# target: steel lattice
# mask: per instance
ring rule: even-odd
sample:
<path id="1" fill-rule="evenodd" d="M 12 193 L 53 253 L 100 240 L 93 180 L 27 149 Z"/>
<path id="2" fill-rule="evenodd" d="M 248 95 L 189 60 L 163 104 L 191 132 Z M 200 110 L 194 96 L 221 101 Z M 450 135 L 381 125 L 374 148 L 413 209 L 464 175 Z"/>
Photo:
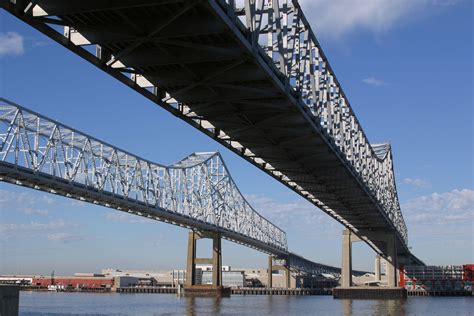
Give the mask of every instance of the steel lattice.
<path id="1" fill-rule="evenodd" d="M 157 211 L 145 214 L 133 208 L 116 207 L 120 210 L 168 222 L 166 212 L 174 215 L 172 223 L 185 225 L 191 227 L 199 227 L 203 222 L 212 230 L 221 232 L 224 237 L 245 243 L 247 239 L 267 246 L 276 253 L 287 253 L 286 234 L 254 210 L 241 194 L 229 173 L 219 153 L 195 153 L 169 167 L 150 162 L 47 118 L 4 100 L 0 100 L 0 163 L 3 168 L 14 169 L 24 169 L 32 179 L 27 179 L 30 185 L 50 192 L 83 199 L 87 199 L 87 192 L 98 193 L 100 198 L 91 201 L 109 206 L 113 205 L 107 201 L 111 197 L 116 200 L 129 202 L 143 206 L 147 209 Z M 3 179 L 22 185 L 22 178 L 9 175 L 15 171 L 5 172 L 3 169 L 1 175 Z M 49 180 L 48 186 L 34 185 L 35 178 Z M 70 188 L 70 193 L 61 187 L 61 183 Z"/>
<path id="2" fill-rule="evenodd" d="M 0 4 L 5 9 L 162 107 L 240 155 L 301 195 L 356 233 L 365 216 L 348 219 L 344 215 L 354 213 L 349 201 L 344 205 L 331 204 L 331 199 L 338 199 L 326 192 L 305 188 L 305 179 L 299 180 L 289 171 L 274 166 L 271 154 L 264 152 L 270 159 L 257 152 L 263 148 L 278 149 L 278 141 L 273 140 L 254 145 L 245 138 L 235 137 L 236 129 L 225 124 L 239 124 L 241 120 L 219 116 L 223 103 L 229 103 L 227 94 L 220 96 L 218 90 L 229 91 L 230 83 L 214 78 L 225 73 L 229 77 L 243 64 L 250 60 L 253 72 L 262 72 L 293 107 L 300 117 L 311 122 L 311 128 L 304 131 L 318 134 L 332 154 L 341 160 L 351 179 L 341 178 L 340 183 L 355 179 L 358 185 L 351 198 L 357 199 L 359 194 L 371 202 L 363 203 L 373 215 L 376 224 L 383 223 L 377 228 L 398 233 L 399 250 L 409 254 L 407 228 L 400 209 L 394 174 L 391 148 L 389 144 L 370 144 L 304 14 L 297 0 L 250 0 L 154 1 L 122 2 L 97 1 L 85 4 L 81 1 L 61 1 L 41 0 L 20 2 L 6 1 Z M 254 111 L 262 110 L 257 107 L 273 104 L 271 92 L 253 85 L 256 76 L 249 79 L 250 86 L 242 85 L 234 79 L 232 88 L 238 87 L 241 95 L 246 90 L 263 97 L 249 100 L 242 98 L 241 105 L 248 101 Z M 217 66 L 214 73 L 197 75 L 190 70 L 190 65 L 199 64 L 204 60 L 214 64 L 227 61 L 221 68 Z M 249 125 L 236 128 L 268 127 L 279 118 L 294 113 L 290 111 L 261 118 L 256 123 L 243 121 Z M 215 79 L 214 86 L 207 87 L 205 95 L 188 93 L 200 85 L 206 86 Z M 149 14 L 152 27 L 143 29 L 137 26 Z M 238 42 L 238 46 L 227 48 L 214 41 Z M 160 32 L 167 28 L 175 40 L 168 39 Z M 136 14 L 133 19 L 122 16 L 125 11 Z M 177 78 L 175 69 L 186 74 L 186 78 Z M 165 51 L 171 44 L 182 49 Z M 169 16 L 162 21 L 158 19 L 164 11 Z M 200 59 L 195 56 L 199 51 L 207 52 Z M 247 78 L 245 74 L 238 73 L 234 78 Z M 344 188 L 338 192 L 339 197 L 346 195 Z M 263 137 L 266 133 L 255 133 L 256 137 Z M 189 21 L 186 14 L 194 10 Z M 195 32 L 193 26 L 204 25 Z M 179 23 L 176 28 L 170 27 L 173 22 Z M 218 96 L 213 99 L 207 97 L 214 93 Z M 285 157 L 285 164 L 293 160 Z M 369 244 L 374 245 L 374 241 L 366 240 Z M 164 70 L 163 78 L 158 76 Z"/>
<path id="3" fill-rule="evenodd" d="M 406 244 L 408 244 L 407 229 L 400 209 L 394 175 L 391 148 L 389 144 L 371 145 L 348 101 L 327 60 L 297 0 L 226 0 L 227 5 L 231 6 L 252 34 L 251 42 L 253 46 L 263 50 L 273 61 L 280 72 L 285 75 L 285 83 L 299 96 L 301 100 L 311 111 L 320 125 L 322 130 L 331 141 L 333 145 L 342 155 L 371 193 Z M 309 197 L 316 202 L 318 197 Z"/>

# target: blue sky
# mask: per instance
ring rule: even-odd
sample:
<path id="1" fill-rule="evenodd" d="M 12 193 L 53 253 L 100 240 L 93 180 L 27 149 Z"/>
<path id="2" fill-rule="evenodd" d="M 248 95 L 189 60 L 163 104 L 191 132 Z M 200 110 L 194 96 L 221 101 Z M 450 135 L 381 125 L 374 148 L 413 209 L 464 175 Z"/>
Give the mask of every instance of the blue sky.
<path id="1" fill-rule="evenodd" d="M 320 41 L 371 142 L 390 142 L 393 148 L 396 176 L 402 210 L 409 229 L 409 243 L 415 254 L 429 264 L 460 264 L 474 262 L 473 80 L 473 5 L 471 0 L 387 0 L 351 1 L 307 0 L 302 3 Z M 169 164 L 194 151 L 220 151 L 241 190 L 255 208 L 286 231 L 290 249 L 318 262 L 340 265 L 340 241 L 342 227 L 323 213 L 257 169 L 194 129 L 5 12 L 0 11 L 0 95 L 15 102 L 152 161 Z M 104 208 L 7 184 L 0 182 L 0 273 L 49 273 L 53 269 L 59 274 L 99 270 L 108 267 L 158 270 L 185 267 L 187 230 L 166 224 L 143 219 Z M 266 267 L 266 255 L 245 247 L 223 242 L 223 264 L 239 267 Z M 373 270 L 373 252 L 362 243 L 354 246 L 354 268 Z M 210 254 L 209 244 L 203 243 L 198 254 Z"/>

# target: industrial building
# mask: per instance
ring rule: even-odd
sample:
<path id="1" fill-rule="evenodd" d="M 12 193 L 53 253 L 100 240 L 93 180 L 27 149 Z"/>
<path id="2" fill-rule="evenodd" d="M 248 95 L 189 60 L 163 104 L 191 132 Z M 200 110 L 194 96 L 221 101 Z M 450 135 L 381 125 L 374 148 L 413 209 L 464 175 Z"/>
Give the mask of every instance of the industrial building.
<path id="1" fill-rule="evenodd" d="M 401 274 L 400 284 L 408 290 L 435 291 L 472 291 L 474 280 L 474 264 L 466 264 L 466 265 L 436 266 L 406 266 Z"/>
<path id="2" fill-rule="evenodd" d="M 73 276 L 38 276 L 33 277 L 31 285 L 35 287 L 46 287 L 53 285 L 60 286 L 65 289 L 109 289 L 113 287 L 114 283 L 114 279 L 110 277 L 107 277 L 101 274 L 87 273 L 79 273 Z"/>

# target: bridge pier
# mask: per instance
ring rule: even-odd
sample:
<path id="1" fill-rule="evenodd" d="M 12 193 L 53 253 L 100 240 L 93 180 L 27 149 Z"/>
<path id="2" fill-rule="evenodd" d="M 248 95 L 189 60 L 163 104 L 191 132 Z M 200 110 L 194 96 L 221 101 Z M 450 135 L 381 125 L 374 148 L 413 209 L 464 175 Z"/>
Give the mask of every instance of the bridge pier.
<path id="1" fill-rule="evenodd" d="M 393 235 L 389 235 L 386 240 L 387 242 L 387 258 L 386 263 L 387 261 L 386 267 L 387 283 L 388 287 L 395 287 L 398 285 L 397 278 L 397 257 L 396 244 L 395 239 Z"/>
<path id="2" fill-rule="evenodd" d="M 367 232 L 362 238 L 370 236 L 370 240 L 377 240 L 385 242 L 386 246 L 385 252 L 386 256 L 386 266 L 387 286 L 374 289 L 373 286 L 369 289 L 365 287 L 353 287 L 352 276 L 352 242 L 362 241 L 362 239 L 355 235 L 350 230 L 344 229 L 342 236 L 342 254 L 341 277 L 341 286 L 333 291 L 335 298 L 363 298 L 367 299 L 374 298 L 401 298 L 406 297 L 406 289 L 398 287 L 397 276 L 397 253 L 395 236 L 391 233 L 383 232 Z M 375 281 L 381 281 L 380 268 L 380 255 L 375 256 Z"/>
<path id="3" fill-rule="evenodd" d="M 294 284 L 296 288 L 296 281 L 292 283 L 291 275 L 291 271 L 288 264 L 288 260 L 287 259 L 275 258 L 273 256 L 269 256 L 268 263 L 268 274 L 267 287 L 269 288 L 273 287 L 273 281 L 272 272 L 275 270 L 284 271 L 284 277 L 285 275 L 284 284 L 283 288 L 293 288 Z M 273 264 L 274 259 L 281 261 L 280 264 Z"/>
<path id="4" fill-rule="evenodd" d="M 380 282 L 381 280 L 381 256 L 377 254 L 375 257 L 375 280 L 373 281 Z"/>
<path id="5" fill-rule="evenodd" d="M 271 255 L 268 257 L 268 261 L 267 278 L 267 288 L 272 288 L 273 286 L 273 276 L 272 278 L 273 272 L 273 258 Z"/>
<path id="6" fill-rule="evenodd" d="M 184 291 L 185 295 L 202 296 L 226 296 L 230 295 L 230 288 L 224 288 L 222 285 L 222 260 L 221 237 L 218 233 L 204 232 L 199 232 L 191 230 L 188 235 L 188 247 L 187 258 L 186 279 Z M 212 264 L 212 285 L 207 285 L 197 284 L 196 279 L 196 264 Z M 197 240 L 204 238 L 209 238 L 213 240 L 213 247 L 212 258 L 196 258 Z"/>
<path id="7" fill-rule="evenodd" d="M 352 282 L 352 242 L 351 238 L 352 234 L 349 230 L 345 229 L 343 232 L 342 249 L 342 254 L 341 277 L 341 287 L 351 287 L 353 283 Z"/>

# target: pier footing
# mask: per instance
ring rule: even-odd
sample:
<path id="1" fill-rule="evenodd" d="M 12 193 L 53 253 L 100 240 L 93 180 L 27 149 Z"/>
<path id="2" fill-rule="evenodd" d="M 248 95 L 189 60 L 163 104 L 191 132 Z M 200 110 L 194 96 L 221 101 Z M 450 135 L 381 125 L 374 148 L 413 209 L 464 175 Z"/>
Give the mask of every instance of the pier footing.
<path id="1" fill-rule="evenodd" d="M 184 289 L 184 295 L 187 296 L 202 296 L 223 297 L 229 297 L 231 294 L 231 288 L 229 287 L 218 286 L 208 285 L 194 285 L 192 286 L 185 286 Z"/>
<path id="2" fill-rule="evenodd" d="M 0 315 L 5 316 L 14 316 L 18 315 L 19 311 L 19 287 L 17 286 L 4 285 L 0 285 Z"/>
<path id="3" fill-rule="evenodd" d="M 334 289 L 333 290 L 333 298 L 338 299 L 407 299 L 407 290 L 403 288 L 399 287 L 339 287 Z"/>

